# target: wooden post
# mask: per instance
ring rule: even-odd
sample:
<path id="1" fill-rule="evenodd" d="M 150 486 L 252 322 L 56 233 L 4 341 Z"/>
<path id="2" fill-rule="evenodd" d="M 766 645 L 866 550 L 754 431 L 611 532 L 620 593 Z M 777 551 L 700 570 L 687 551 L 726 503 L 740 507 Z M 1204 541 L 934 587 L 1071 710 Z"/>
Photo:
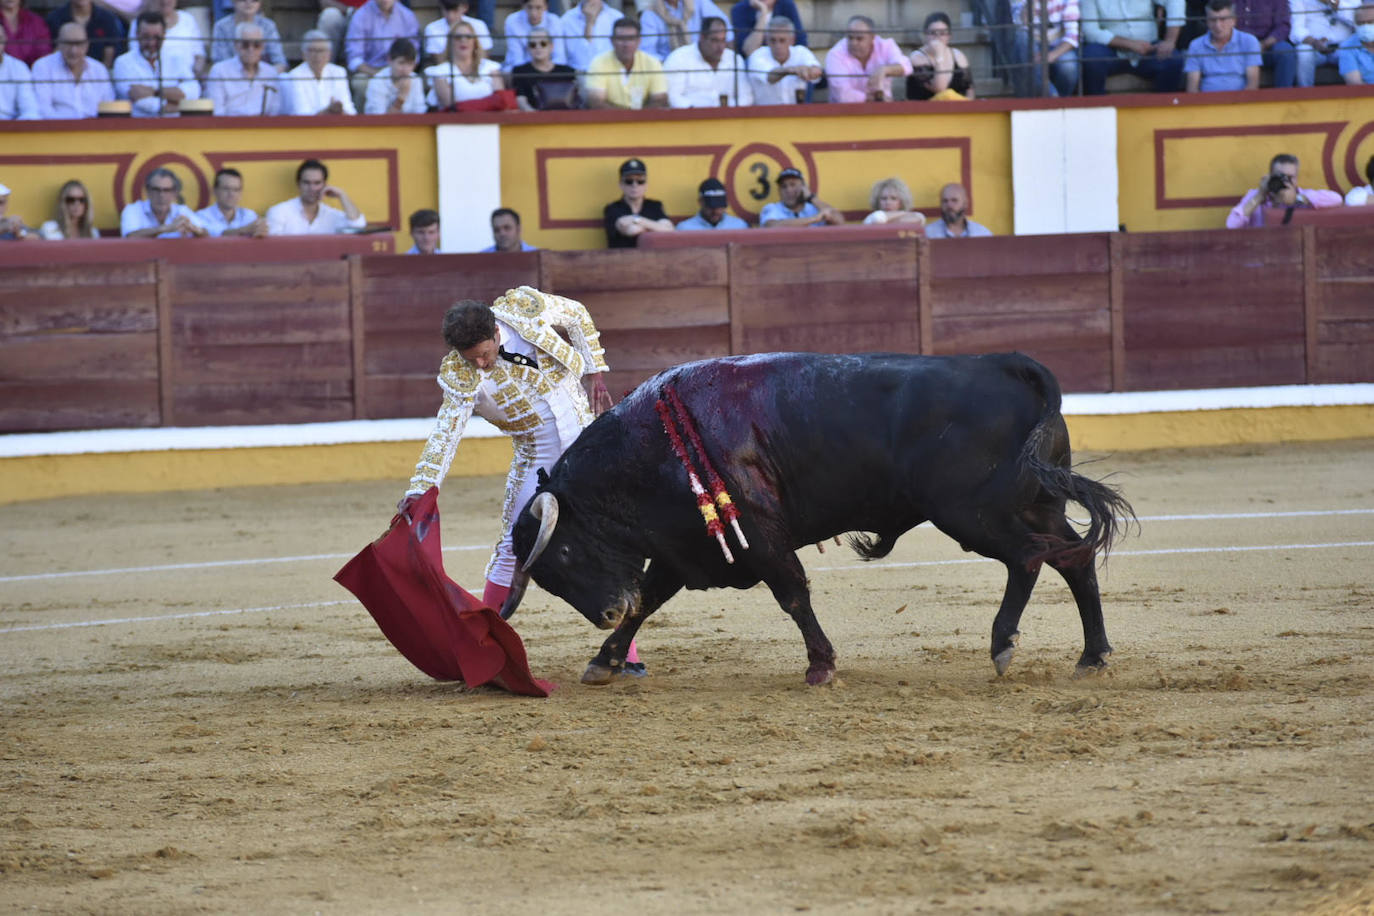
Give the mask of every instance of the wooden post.
<path id="1" fill-rule="evenodd" d="M 1319 321 L 1321 313 L 1321 293 L 1318 276 L 1316 226 L 1304 225 L 1301 230 L 1303 277 L 1303 302 L 1305 357 L 1304 378 L 1306 383 L 1311 384 L 1317 381 L 1317 374 Z"/>
<path id="2" fill-rule="evenodd" d="M 1107 236 L 1108 244 L 1109 315 L 1111 334 L 1110 372 L 1110 387 L 1112 391 L 1126 391 L 1126 356 L 1124 340 L 1124 250 L 1128 241 L 1127 236 L 1121 233 L 1111 233 Z"/>
<path id="3" fill-rule="evenodd" d="M 737 274 L 737 262 L 739 251 L 739 243 L 731 242 L 726 245 L 727 296 L 730 337 L 730 355 L 741 355 L 745 350 L 744 333 L 741 320 L 736 314 L 735 304 L 740 301 L 736 278 Z"/>
<path id="4" fill-rule="evenodd" d="M 157 340 L 160 426 L 175 426 L 174 365 L 172 307 L 170 289 L 169 265 L 164 259 L 157 259 L 153 264 L 155 279 L 155 297 L 157 316 Z"/>
<path id="5" fill-rule="evenodd" d="M 919 338 L 919 354 L 930 355 L 935 352 L 933 329 L 933 305 L 931 287 L 931 270 L 930 241 L 923 235 L 915 240 L 916 249 L 918 334 Z"/>
<path id="6" fill-rule="evenodd" d="M 364 279 L 360 255 L 348 255 L 348 290 L 350 313 L 350 325 L 352 368 L 353 412 L 354 420 L 367 418 L 366 394 Z"/>

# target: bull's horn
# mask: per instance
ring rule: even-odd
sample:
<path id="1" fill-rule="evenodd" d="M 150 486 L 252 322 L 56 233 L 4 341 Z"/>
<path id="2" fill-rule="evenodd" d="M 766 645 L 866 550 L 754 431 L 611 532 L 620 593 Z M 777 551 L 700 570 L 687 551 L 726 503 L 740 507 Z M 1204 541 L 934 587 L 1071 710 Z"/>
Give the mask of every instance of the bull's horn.
<path id="1" fill-rule="evenodd" d="M 518 608 L 526 591 L 530 578 L 529 574 L 522 569 L 517 569 L 513 575 L 512 582 L 506 598 L 499 613 L 502 619 L 508 620 Z"/>
<path id="2" fill-rule="evenodd" d="M 549 544 L 558 521 L 559 507 L 555 496 L 548 492 L 541 492 L 535 496 L 530 506 L 531 515 L 540 520 L 540 528 L 535 542 L 521 568 L 523 572 L 528 572 Z"/>

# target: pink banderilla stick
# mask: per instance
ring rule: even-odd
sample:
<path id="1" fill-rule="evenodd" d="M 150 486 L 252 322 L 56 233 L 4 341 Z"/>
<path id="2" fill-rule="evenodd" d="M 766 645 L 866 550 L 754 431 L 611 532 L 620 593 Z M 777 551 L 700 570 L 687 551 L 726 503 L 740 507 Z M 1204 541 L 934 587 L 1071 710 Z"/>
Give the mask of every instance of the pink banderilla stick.
<path id="1" fill-rule="evenodd" d="M 667 405 L 663 400 L 658 399 L 655 406 L 673 449 L 688 476 L 690 486 L 696 497 L 697 504 L 705 522 L 708 533 L 715 537 L 727 563 L 733 564 L 734 560 L 724 537 L 724 529 L 717 514 L 711 498 L 702 485 L 693 467 L 687 450 L 674 424 Z"/>
<path id="2" fill-rule="evenodd" d="M 730 524 L 742 548 L 749 549 L 749 545 L 738 522 L 739 512 L 719 475 L 713 465 L 695 425 L 683 402 L 673 386 L 665 386 L 665 391 L 678 421 L 686 432 L 702 464 L 714 499 L 722 517 Z"/>

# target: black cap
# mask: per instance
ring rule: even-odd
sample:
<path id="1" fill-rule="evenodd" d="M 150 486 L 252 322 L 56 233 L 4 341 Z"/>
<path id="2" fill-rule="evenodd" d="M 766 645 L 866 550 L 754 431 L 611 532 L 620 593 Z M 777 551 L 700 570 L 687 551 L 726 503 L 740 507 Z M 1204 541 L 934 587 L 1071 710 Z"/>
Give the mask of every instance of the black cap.
<path id="1" fill-rule="evenodd" d="M 647 170 L 645 164 L 639 158 L 631 158 L 622 163 L 619 169 L 619 173 L 622 177 L 631 174 L 638 174 L 647 175 Z"/>
<path id="2" fill-rule="evenodd" d="M 715 207 L 724 207 L 727 203 L 727 192 L 723 183 L 714 178 L 708 178 L 699 185 L 699 194 L 708 205 Z"/>
<path id="3" fill-rule="evenodd" d="M 777 180 L 780 182 L 784 179 L 789 178 L 794 178 L 805 181 L 804 177 L 800 171 L 796 168 L 788 167 L 779 172 Z"/>

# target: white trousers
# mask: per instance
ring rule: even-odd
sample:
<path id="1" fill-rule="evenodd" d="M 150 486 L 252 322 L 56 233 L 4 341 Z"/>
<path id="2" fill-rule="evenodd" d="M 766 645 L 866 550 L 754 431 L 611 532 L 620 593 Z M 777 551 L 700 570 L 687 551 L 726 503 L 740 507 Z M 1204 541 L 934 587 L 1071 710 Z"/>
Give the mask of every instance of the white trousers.
<path id="1" fill-rule="evenodd" d="M 540 399 L 535 404 L 543 422 L 531 432 L 512 437 L 514 455 L 508 478 L 502 513 L 502 533 L 486 569 L 486 580 L 501 586 L 510 586 L 516 566 L 512 543 L 512 528 L 520 512 L 533 497 L 538 484 L 538 469 L 550 471 L 570 442 L 564 443 L 559 436 L 557 424 L 547 404 Z"/>

